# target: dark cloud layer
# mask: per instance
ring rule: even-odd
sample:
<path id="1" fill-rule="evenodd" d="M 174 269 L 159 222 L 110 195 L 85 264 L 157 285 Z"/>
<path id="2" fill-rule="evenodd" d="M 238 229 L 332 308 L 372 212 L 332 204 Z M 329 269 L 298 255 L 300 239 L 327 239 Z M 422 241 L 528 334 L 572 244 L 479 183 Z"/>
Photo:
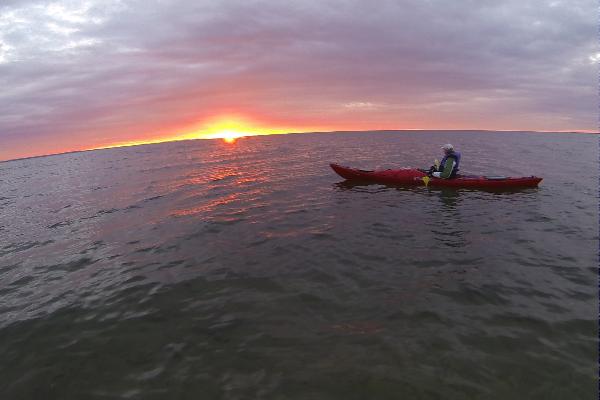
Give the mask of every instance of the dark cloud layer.
<path id="1" fill-rule="evenodd" d="M 289 124 L 351 128 L 353 121 L 371 127 L 474 128 L 541 130 L 596 130 L 596 67 L 600 58 L 596 43 L 596 4 L 589 0 L 428 1 L 418 0 L 364 2 L 352 0 L 290 1 L 117 1 L 31 1 L 3 0 L 0 11 L 0 159 L 69 147 L 83 148 L 181 128 L 220 112 L 238 111 Z"/>

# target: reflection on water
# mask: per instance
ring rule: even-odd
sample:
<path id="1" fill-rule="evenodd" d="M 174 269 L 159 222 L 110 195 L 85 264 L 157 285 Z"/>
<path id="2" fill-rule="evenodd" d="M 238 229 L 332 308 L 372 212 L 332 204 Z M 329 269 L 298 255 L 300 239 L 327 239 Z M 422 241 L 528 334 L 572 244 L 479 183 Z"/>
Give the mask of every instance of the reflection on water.
<path id="1" fill-rule="evenodd" d="M 597 218 L 597 175 L 587 167 L 596 157 L 593 136 L 450 133 L 404 133 L 296 135 L 246 138 L 229 145 L 221 140 L 172 143 L 65 155 L 0 164 L 0 398 L 298 398 L 420 398 L 424 399 L 591 398 L 595 393 Z M 427 165 L 440 144 L 449 141 L 461 148 L 466 172 L 513 175 L 534 174 L 545 178 L 540 188 L 513 192 L 355 184 L 341 181 L 328 166 L 331 161 L 367 169 Z M 498 164 L 485 155 L 492 153 L 509 156 L 510 169 Z M 518 149 L 537 149 L 525 159 Z M 561 160 L 569 152 L 581 155 L 576 159 Z"/>
<path id="2" fill-rule="evenodd" d="M 469 215 L 472 211 L 472 200 L 489 202 L 490 201 L 509 201 L 522 201 L 527 198 L 534 198 L 539 189 L 535 188 L 508 189 L 504 188 L 476 190 L 459 188 L 429 187 L 406 185 L 394 185 L 343 180 L 333 184 L 337 190 L 373 194 L 394 190 L 394 191 L 412 194 L 415 198 L 433 205 L 437 219 L 428 224 L 435 241 L 430 244 L 457 248 L 464 247 L 468 244 L 466 235 L 470 230 L 471 219 L 465 222 L 461 215 L 462 214 L 461 205 L 467 199 L 466 212 Z"/>
<path id="3" fill-rule="evenodd" d="M 458 248 L 463 247 L 467 244 L 465 237 L 465 231 L 462 229 L 469 229 L 465 225 L 461 216 L 460 190 L 449 188 L 443 188 L 436 193 L 440 200 L 440 218 L 437 226 L 431 229 L 439 245 Z"/>

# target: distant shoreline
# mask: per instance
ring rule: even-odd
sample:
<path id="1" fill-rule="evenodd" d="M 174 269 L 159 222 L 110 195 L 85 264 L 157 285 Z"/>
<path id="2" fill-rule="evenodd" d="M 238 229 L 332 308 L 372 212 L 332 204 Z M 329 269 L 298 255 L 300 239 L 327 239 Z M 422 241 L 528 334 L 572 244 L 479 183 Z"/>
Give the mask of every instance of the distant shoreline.
<path id="1" fill-rule="evenodd" d="M 541 134 L 566 134 L 589 135 L 598 135 L 600 132 L 566 131 L 535 131 L 503 130 L 475 129 L 438 129 L 434 130 L 430 129 L 375 129 L 373 130 L 346 130 L 326 131 L 304 132 L 292 132 L 281 134 L 260 134 L 245 136 L 245 138 L 256 136 L 288 135 L 293 134 L 320 134 L 343 133 L 367 133 L 398 132 L 406 133 L 427 132 L 438 132 L 442 133 L 449 132 L 463 132 L 508 133 Z M 4 160 L 0 160 L 0 164 L 9 162 L 71 154 L 113 149 L 151 145 L 200 140 L 223 140 L 219 138 L 195 138 L 193 139 L 186 139 L 144 143 L 91 149 L 74 150 L 64 152 L 47 154 L 30 156 Z"/>

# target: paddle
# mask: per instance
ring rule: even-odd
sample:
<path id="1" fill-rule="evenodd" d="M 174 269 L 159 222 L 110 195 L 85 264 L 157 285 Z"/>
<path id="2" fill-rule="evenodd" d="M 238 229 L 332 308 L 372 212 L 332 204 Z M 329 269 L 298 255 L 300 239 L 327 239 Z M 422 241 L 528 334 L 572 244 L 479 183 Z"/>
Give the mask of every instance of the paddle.
<path id="1" fill-rule="evenodd" d="M 426 187 L 427 187 L 429 182 L 430 182 L 431 178 L 427 175 L 421 179 L 423 180 L 423 181 Z M 439 160 L 435 159 L 434 164 L 434 165 L 437 171 L 439 168 Z"/>

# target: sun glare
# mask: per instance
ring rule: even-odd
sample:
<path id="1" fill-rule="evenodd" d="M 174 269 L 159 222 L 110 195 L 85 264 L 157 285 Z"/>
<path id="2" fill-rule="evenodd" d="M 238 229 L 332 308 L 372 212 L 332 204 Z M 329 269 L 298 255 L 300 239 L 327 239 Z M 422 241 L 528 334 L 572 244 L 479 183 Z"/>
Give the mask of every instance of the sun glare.
<path id="1" fill-rule="evenodd" d="M 217 138 L 221 138 L 227 143 L 233 143 L 239 138 L 244 136 L 243 134 L 233 131 L 229 130 L 225 130 L 223 131 L 217 132 L 214 137 Z"/>
<path id="2" fill-rule="evenodd" d="M 207 121 L 194 132 L 199 138 L 219 138 L 229 143 L 233 143 L 238 138 L 246 136 L 252 136 L 260 133 L 260 128 L 256 127 L 256 125 L 247 119 L 239 117 L 233 117 L 220 117 Z"/>
<path id="3" fill-rule="evenodd" d="M 218 115 L 191 126 L 187 130 L 169 135 L 150 137 L 143 139 L 111 143 L 94 148 L 108 148 L 117 147 L 182 140 L 205 139 L 220 139 L 227 143 L 235 143 L 237 139 L 250 136 L 280 134 L 303 131 L 308 132 L 312 132 L 323 130 L 322 128 L 306 128 L 277 126 L 245 116 L 237 114 L 230 114 L 226 115 Z"/>

